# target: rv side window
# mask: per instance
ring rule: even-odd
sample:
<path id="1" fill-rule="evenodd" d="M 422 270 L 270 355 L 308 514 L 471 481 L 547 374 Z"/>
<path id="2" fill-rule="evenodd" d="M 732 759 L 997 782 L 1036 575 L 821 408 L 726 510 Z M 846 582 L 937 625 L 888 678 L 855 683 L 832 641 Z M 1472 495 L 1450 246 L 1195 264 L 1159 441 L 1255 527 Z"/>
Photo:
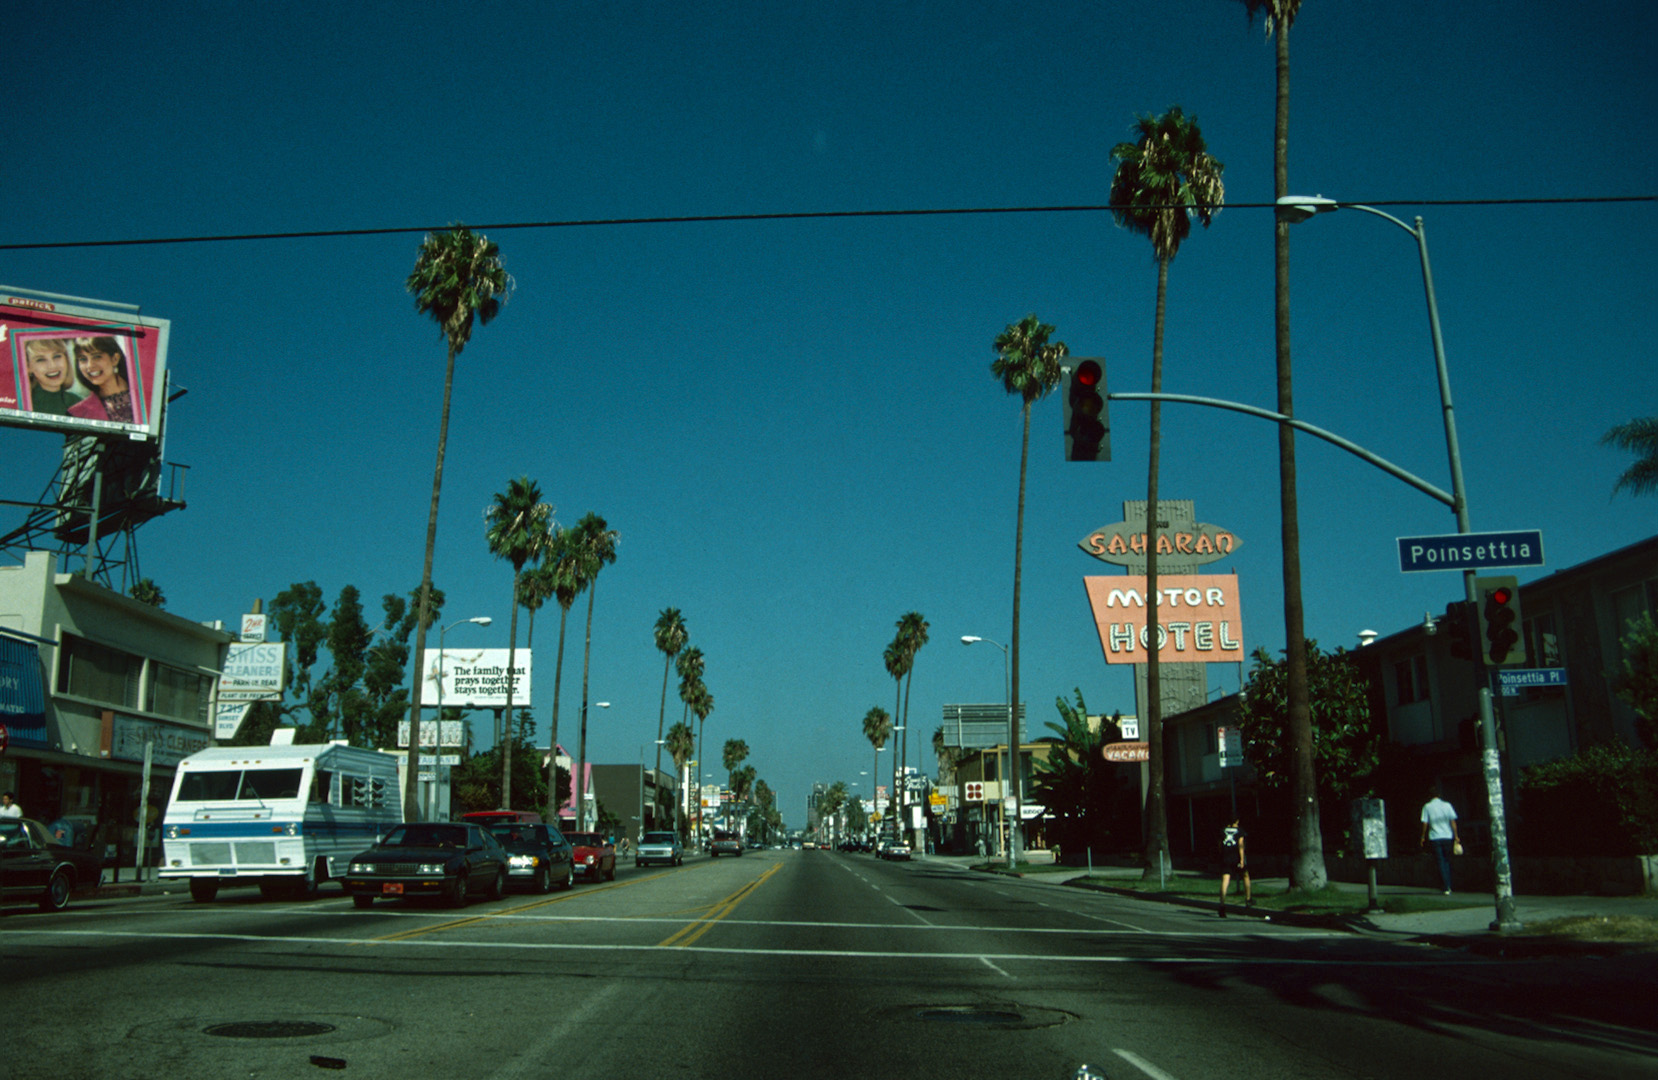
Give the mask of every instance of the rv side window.
<path id="1" fill-rule="evenodd" d="M 234 800 L 241 777 L 241 770 L 224 770 L 220 771 L 187 771 L 180 782 L 178 798 L 182 802 Z"/>

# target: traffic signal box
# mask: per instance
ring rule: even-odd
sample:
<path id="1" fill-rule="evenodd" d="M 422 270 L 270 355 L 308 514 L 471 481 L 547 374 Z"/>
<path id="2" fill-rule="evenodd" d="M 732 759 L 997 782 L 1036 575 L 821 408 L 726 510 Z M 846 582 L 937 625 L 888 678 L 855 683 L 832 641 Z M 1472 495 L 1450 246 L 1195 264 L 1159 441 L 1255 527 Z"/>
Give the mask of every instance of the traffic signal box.
<path id="1" fill-rule="evenodd" d="M 1458 601 L 1448 604 L 1445 610 L 1444 624 L 1448 632 L 1450 653 L 1454 658 L 1470 662 L 1474 661 L 1473 641 L 1474 629 L 1472 614 L 1472 605 L 1465 601 Z"/>
<path id="2" fill-rule="evenodd" d="M 1479 646 L 1484 652 L 1484 662 L 1493 667 L 1510 667 L 1525 666 L 1525 649 L 1520 645 L 1521 610 L 1517 578 L 1509 576 L 1475 578 L 1480 635 Z"/>
<path id="3" fill-rule="evenodd" d="M 1108 413 L 1106 403 L 1106 387 L 1102 364 L 1094 359 L 1082 359 L 1064 374 L 1065 393 L 1063 411 L 1065 461 L 1110 461 Z"/>

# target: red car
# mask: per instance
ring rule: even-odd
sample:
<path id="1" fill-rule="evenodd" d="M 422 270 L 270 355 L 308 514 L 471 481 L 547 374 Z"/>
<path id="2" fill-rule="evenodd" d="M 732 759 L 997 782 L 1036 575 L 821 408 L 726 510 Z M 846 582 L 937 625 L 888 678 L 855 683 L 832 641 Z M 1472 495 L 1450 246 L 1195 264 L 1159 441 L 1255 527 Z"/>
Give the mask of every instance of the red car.
<path id="1" fill-rule="evenodd" d="M 576 870 L 591 881 L 614 880 L 616 875 L 616 852 L 613 842 L 598 832 L 566 832 L 565 837 L 574 849 Z"/>

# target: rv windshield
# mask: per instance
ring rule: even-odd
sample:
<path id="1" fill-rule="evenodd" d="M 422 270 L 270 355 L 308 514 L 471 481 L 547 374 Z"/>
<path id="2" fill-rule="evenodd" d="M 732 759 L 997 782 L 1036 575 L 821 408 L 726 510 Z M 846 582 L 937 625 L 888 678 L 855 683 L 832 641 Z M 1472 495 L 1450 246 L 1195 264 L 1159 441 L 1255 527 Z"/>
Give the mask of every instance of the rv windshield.
<path id="1" fill-rule="evenodd" d="M 298 797 L 303 773 L 301 768 L 193 771 L 184 776 L 179 786 L 178 801 L 185 802 L 247 800 L 252 801 Z"/>

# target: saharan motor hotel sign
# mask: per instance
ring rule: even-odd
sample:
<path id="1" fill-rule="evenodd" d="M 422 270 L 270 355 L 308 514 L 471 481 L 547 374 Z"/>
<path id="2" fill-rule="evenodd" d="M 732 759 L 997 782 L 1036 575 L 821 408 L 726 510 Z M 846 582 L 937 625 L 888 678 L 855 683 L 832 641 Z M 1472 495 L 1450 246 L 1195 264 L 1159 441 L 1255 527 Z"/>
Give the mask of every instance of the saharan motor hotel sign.
<path id="1" fill-rule="evenodd" d="M 1237 575 L 1182 573 L 1227 557 L 1242 544 L 1232 532 L 1207 524 L 1177 525 L 1157 533 L 1160 572 L 1157 589 L 1159 662 L 1164 663 L 1243 662 L 1244 657 Z M 1094 557 L 1141 572 L 1124 576 L 1086 576 L 1084 583 L 1107 664 L 1146 664 L 1151 643 L 1145 571 L 1146 535 L 1142 522 L 1124 522 L 1091 532 L 1078 546 Z"/>

